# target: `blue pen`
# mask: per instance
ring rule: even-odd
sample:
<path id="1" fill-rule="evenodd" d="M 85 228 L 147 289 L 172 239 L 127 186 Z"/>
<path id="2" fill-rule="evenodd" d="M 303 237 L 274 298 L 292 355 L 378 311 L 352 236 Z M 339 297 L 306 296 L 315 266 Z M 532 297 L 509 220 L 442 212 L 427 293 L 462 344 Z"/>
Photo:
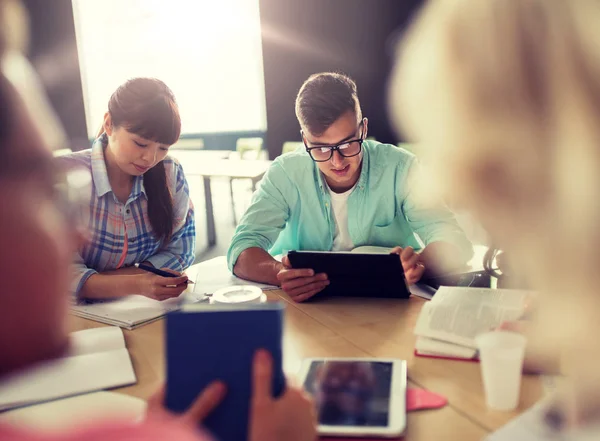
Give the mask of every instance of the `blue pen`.
<path id="1" fill-rule="evenodd" d="M 140 269 L 160 276 L 173 278 L 178 277 L 178 276 L 172 273 L 162 270 L 154 268 L 154 267 L 142 264 L 136 263 L 134 266 Z M 194 282 L 188 279 L 187 283 L 189 284 L 193 284 Z"/>

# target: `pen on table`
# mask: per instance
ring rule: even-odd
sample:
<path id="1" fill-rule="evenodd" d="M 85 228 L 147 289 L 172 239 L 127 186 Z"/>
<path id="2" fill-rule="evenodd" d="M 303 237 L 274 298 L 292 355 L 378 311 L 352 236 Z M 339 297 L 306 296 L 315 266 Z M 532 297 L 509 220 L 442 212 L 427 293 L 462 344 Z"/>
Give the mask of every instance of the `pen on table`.
<path id="1" fill-rule="evenodd" d="M 173 278 L 178 277 L 180 277 L 172 273 L 159 269 L 154 268 L 154 267 L 142 264 L 136 263 L 134 266 L 140 269 L 160 276 Z M 188 279 L 187 282 L 189 284 L 194 284 L 194 282 Z"/>

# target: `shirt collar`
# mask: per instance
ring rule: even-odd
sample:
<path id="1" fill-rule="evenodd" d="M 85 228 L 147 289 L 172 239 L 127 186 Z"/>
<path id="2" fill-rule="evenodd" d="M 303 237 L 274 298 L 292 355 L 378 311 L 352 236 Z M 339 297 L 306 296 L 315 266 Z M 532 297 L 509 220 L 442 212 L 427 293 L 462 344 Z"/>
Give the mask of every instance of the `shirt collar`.
<path id="1" fill-rule="evenodd" d="M 132 189 L 132 192 L 130 197 L 133 199 L 137 199 L 140 195 L 142 195 L 147 198 L 147 197 L 144 184 L 144 177 L 142 176 L 136 176 L 134 182 Z"/>
<path id="2" fill-rule="evenodd" d="M 96 139 L 92 147 L 91 162 L 92 175 L 96 191 L 97 197 L 100 198 L 112 191 L 107 172 L 104 154 L 104 145 L 101 138 Z M 130 198 L 135 199 L 143 194 L 147 198 L 143 181 L 143 175 L 135 177 Z"/>

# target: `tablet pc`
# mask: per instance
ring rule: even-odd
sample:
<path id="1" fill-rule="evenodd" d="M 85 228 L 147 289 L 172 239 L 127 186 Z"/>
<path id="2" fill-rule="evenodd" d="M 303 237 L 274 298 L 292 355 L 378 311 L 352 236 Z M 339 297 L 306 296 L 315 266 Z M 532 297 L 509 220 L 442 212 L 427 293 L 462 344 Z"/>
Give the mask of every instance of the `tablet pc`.
<path id="1" fill-rule="evenodd" d="M 305 360 L 298 378 L 306 391 L 313 397 L 316 406 L 318 418 L 318 432 L 321 436 L 374 437 L 399 437 L 404 433 L 406 426 L 406 407 L 407 377 L 406 362 L 402 360 L 387 359 L 331 358 Z"/>
<path id="2" fill-rule="evenodd" d="M 289 251 L 288 256 L 292 268 L 309 268 L 314 270 L 315 274 L 327 273 L 330 283 L 324 290 L 317 294 L 314 298 L 329 296 L 369 297 L 390 298 L 408 298 L 410 294 L 404 275 L 399 254 L 365 254 L 345 252 L 293 251 Z"/>

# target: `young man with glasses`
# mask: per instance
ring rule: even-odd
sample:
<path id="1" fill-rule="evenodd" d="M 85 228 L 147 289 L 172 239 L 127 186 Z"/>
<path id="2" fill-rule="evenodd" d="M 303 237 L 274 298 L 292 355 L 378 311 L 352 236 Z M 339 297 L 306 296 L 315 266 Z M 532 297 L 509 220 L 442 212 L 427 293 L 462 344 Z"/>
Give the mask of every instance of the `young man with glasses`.
<path id="1" fill-rule="evenodd" d="M 416 283 L 425 272 L 442 273 L 463 266 L 472 254 L 472 247 L 453 215 L 444 205 L 418 195 L 419 185 L 415 183 L 418 165 L 414 155 L 395 146 L 366 140 L 369 120 L 363 118 L 355 82 L 345 75 L 334 73 L 313 74 L 302 86 L 296 100 L 296 112 L 306 151 L 296 151 L 277 158 L 263 179 L 234 235 L 227 255 L 229 268 L 238 276 L 250 280 L 278 285 L 296 301 L 303 301 L 317 294 L 329 283 L 326 274 L 314 274 L 310 269 L 292 269 L 286 256 L 279 262 L 272 257 L 290 250 L 349 251 L 356 247 L 366 245 L 389 247 L 399 253 L 408 283 Z"/>

